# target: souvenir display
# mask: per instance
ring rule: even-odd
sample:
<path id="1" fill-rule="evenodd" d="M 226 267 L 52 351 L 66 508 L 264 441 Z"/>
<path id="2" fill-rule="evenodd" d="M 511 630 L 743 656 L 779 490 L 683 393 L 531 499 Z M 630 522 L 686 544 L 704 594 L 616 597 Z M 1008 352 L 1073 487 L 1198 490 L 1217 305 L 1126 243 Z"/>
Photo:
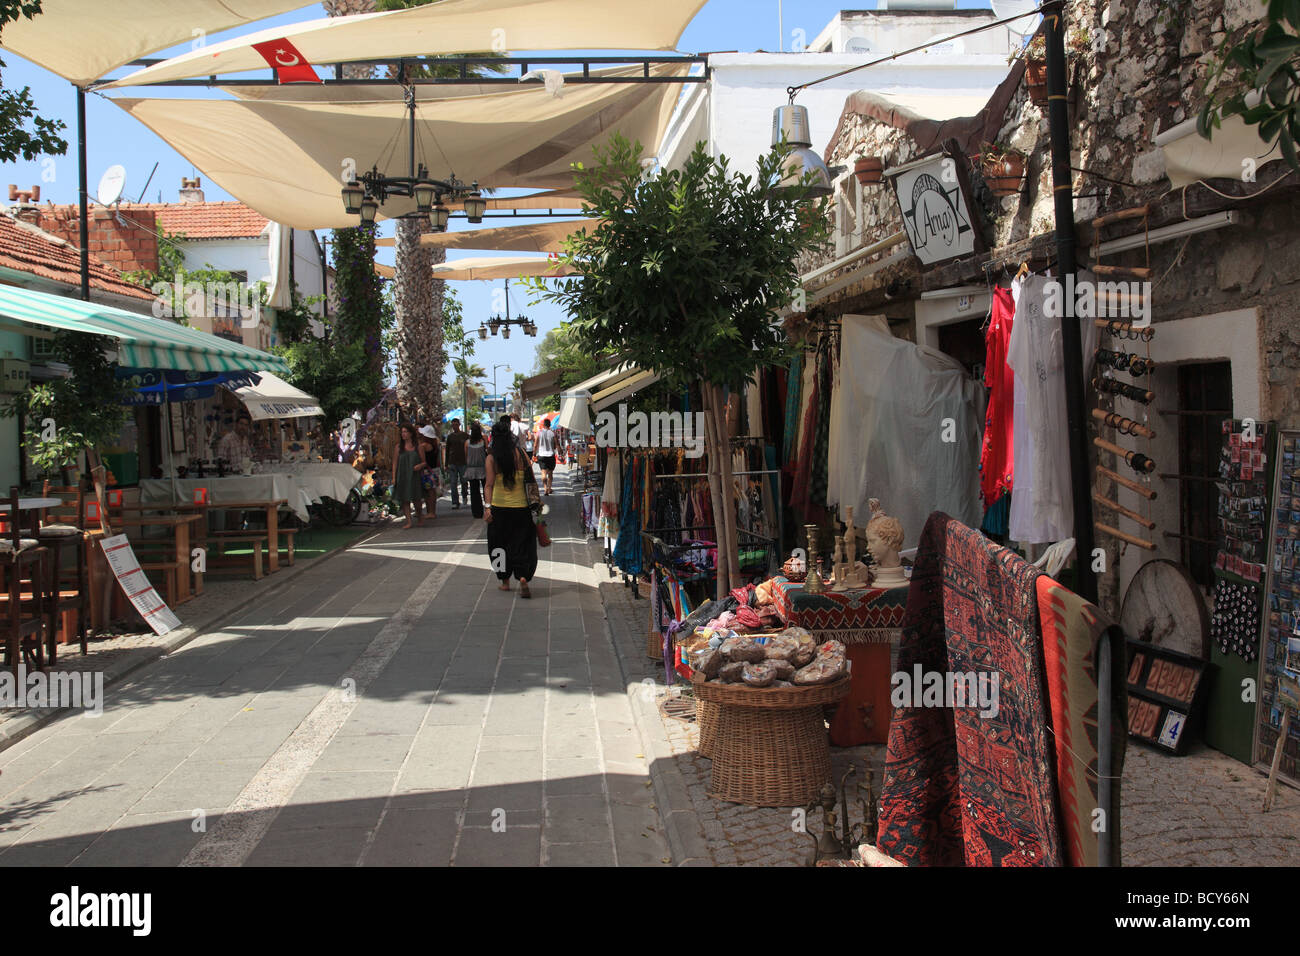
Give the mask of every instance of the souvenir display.
<path id="1" fill-rule="evenodd" d="M 1177 754 L 1185 754 L 1192 735 L 1187 726 L 1200 724 L 1204 708 L 1204 674 L 1207 662 L 1152 643 L 1129 640 L 1128 701 L 1128 727 L 1130 735 Z"/>
<path id="2" fill-rule="evenodd" d="M 1271 539 L 1265 624 L 1259 654 L 1261 659 L 1256 758 L 1265 762 L 1273 759 L 1287 708 L 1286 690 L 1300 675 L 1300 432 L 1286 431 L 1281 433 L 1274 489 L 1273 529 Z M 1293 717 L 1289 724 L 1287 738 L 1277 764 L 1279 774 L 1300 783 L 1300 722 Z"/>
<path id="3" fill-rule="evenodd" d="M 1217 645 L 1221 653 L 1239 655 L 1243 660 L 1252 661 L 1258 657 L 1258 641 L 1260 629 L 1260 588 L 1254 585 L 1220 580 L 1216 586 L 1214 610 L 1211 620 L 1211 638 Z"/>

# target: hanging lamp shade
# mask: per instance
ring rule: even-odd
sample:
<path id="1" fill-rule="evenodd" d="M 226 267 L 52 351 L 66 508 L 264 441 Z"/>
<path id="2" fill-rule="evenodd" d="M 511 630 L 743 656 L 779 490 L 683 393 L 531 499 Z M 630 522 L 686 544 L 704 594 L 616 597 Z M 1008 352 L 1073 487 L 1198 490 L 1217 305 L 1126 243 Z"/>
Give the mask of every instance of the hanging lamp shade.
<path id="1" fill-rule="evenodd" d="M 342 196 L 345 209 L 349 215 L 359 215 L 364 197 L 364 188 L 355 180 L 351 180 L 342 189 Z"/>
<path id="2" fill-rule="evenodd" d="M 478 190 L 475 183 L 475 189 L 464 198 L 463 203 L 467 218 L 470 223 L 481 223 L 486 210 L 487 202 Z"/>
<path id="3" fill-rule="evenodd" d="M 806 107 L 791 103 L 777 108 L 773 114 L 772 145 L 775 149 L 784 140 L 792 149 L 783 166 L 783 174 L 775 188 L 778 194 L 790 194 L 798 188 L 806 174 L 812 173 L 813 181 L 808 195 L 814 198 L 828 195 L 832 192 L 831 178 L 824 161 L 811 147 L 811 133 Z"/>
<path id="4" fill-rule="evenodd" d="M 363 200 L 360 206 L 360 218 L 363 223 L 374 223 L 378 210 L 378 202 L 372 197 L 366 196 Z"/>
<path id="5" fill-rule="evenodd" d="M 439 201 L 433 205 L 430 216 L 433 231 L 441 233 L 446 231 L 449 222 L 450 210 L 443 202 Z"/>
<path id="6" fill-rule="evenodd" d="M 413 185 L 412 192 L 418 213 L 428 213 L 433 205 L 436 192 L 436 187 L 433 182 L 426 179 L 422 179 Z"/>

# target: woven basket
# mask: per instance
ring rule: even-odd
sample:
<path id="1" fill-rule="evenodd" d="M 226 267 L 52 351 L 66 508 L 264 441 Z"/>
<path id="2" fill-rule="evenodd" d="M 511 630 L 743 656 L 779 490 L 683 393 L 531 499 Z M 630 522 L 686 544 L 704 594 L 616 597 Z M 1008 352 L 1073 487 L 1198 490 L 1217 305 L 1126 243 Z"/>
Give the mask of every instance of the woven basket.
<path id="1" fill-rule="evenodd" d="M 664 656 L 662 643 L 663 639 L 662 634 L 652 627 L 648 629 L 646 637 L 646 653 L 648 658 L 660 661 L 662 661 Z"/>
<path id="2" fill-rule="evenodd" d="M 696 722 L 699 729 L 699 742 L 698 751 L 701 755 L 712 760 L 715 747 L 716 717 L 717 704 L 703 699 L 696 696 Z"/>
<path id="3" fill-rule="evenodd" d="M 846 675 L 829 684 L 791 687 L 773 687 L 755 688 L 740 682 L 727 684 L 715 681 L 697 681 L 692 685 L 697 699 L 721 704 L 764 709 L 802 709 L 837 703 L 848 693 L 850 678 Z"/>
<path id="4" fill-rule="evenodd" d="M 831 684 L 796 688 L 762 688 L 702 682 L 693 683 L 698 714 L 702 708 L 711 712 L 707 720 L 701 719 L 701 753 L 712 760 L 709 793 L 716 798 L 749 806 L 778 807 L 806 806 L 817 797 L 820 789 L 830 778 L 829 740 L 823 712 L 824 705 L 838 701 L 848 692 L 850 680 L 847 676 Z"/>

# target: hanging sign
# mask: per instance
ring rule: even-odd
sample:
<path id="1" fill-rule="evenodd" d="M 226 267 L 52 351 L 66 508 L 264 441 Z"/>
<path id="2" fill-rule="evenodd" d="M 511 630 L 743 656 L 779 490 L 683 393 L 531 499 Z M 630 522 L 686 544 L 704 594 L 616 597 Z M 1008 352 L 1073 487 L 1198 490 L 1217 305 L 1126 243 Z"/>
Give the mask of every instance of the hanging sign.
<path id="1" fill-rule="evenodd" d="M 958 160 L 941 152 L 886 171 L 882 174 L 891 180 L 902 215 L 905 230 L 915 255 L 926 266 L 973 254 L 981 243 L 972 222 L 969 204 L 969 188 Z"/>
<path id="2" fill-rule="evenodd" d="M 160 597 L 140 567 L 126 535 L 116 535 L 102 540 L 101 545 L 109 565 L 127 597 L 143 618 L 158 635 L 163 635 L 181 626 L 181 622 Z"/>

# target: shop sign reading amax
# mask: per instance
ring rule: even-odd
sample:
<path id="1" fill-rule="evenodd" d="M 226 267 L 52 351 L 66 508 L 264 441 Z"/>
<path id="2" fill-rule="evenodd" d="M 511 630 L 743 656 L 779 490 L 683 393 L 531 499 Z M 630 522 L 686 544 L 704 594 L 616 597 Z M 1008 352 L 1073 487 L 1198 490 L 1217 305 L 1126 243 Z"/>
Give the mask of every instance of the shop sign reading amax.
<path id="1" fill-rule="evenodd" d="M 976 252 L 978 238 L 972 226 L 967 198 L 968 190 L 964 186 L 956 160 L 942 152 L 884 172 L 884 176 L 892 181 L 902 214 L 905 229 L 914 252 L 923 265 L 929 266 Z"/>

